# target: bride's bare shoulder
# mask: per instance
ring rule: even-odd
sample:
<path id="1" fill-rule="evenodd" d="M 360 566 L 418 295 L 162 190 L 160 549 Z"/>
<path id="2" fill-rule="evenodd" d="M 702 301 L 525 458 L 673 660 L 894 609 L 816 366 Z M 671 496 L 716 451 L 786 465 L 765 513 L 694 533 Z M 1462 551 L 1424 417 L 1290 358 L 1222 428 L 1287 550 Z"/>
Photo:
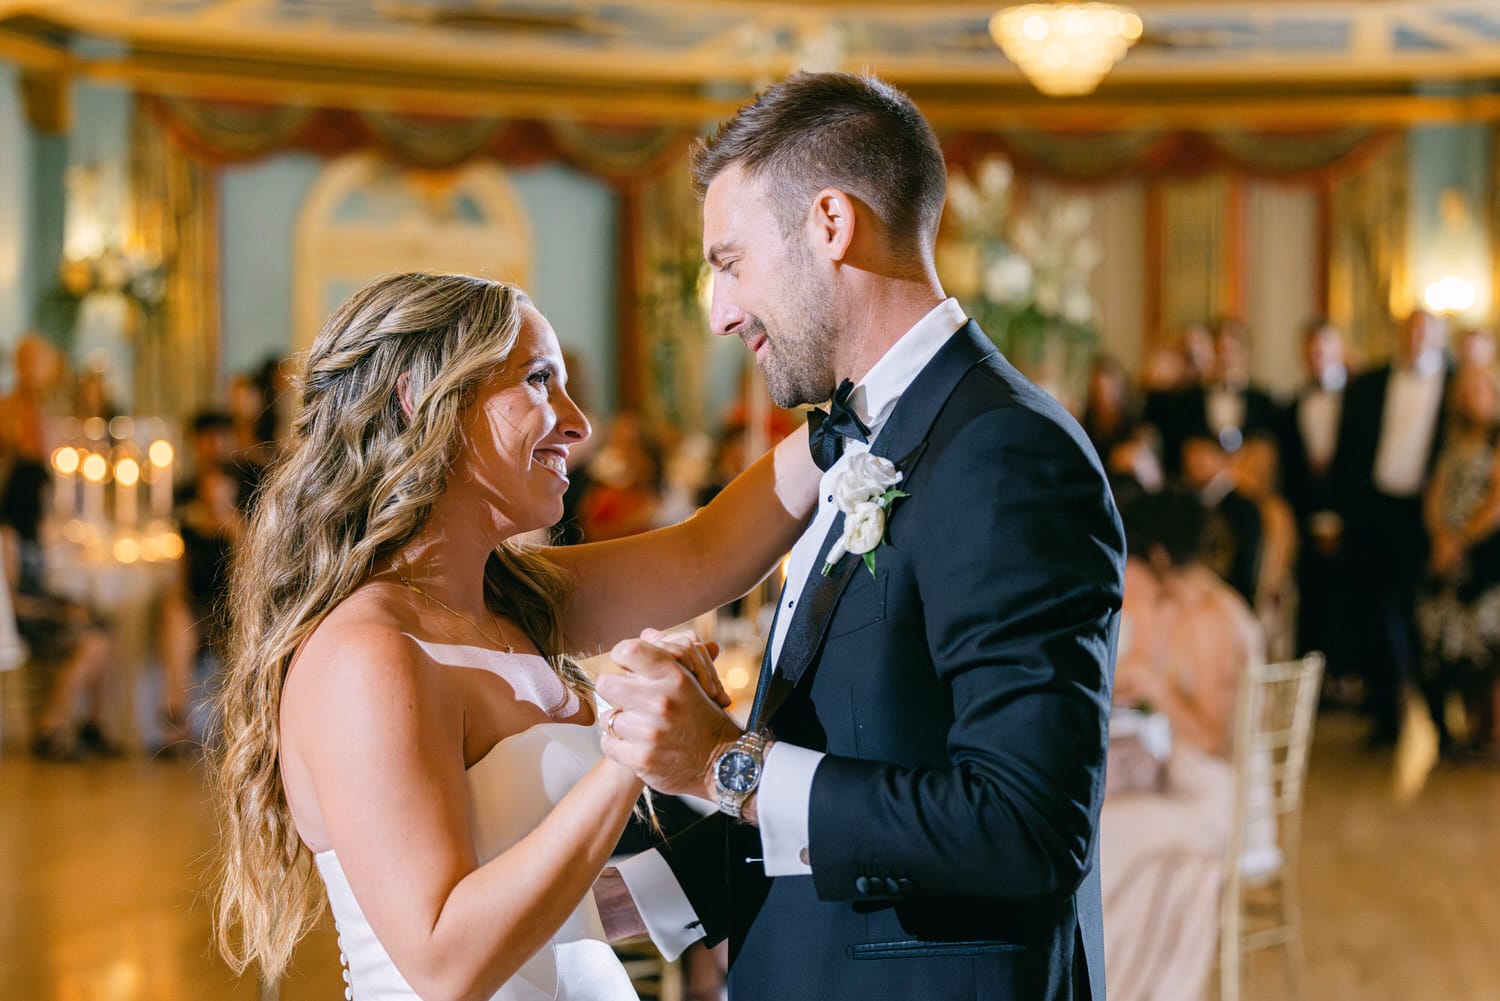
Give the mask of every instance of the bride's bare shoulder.
<path id="1" fill-rule="evenodd" d="M 412 635 L 419 622 L 403 589 L 378 581 L 366 583 L 332 609 L 305 640 L 289 666 L 283 698 L 295 700 L 303 693 L 312 696 L 330 686 L 346 697 L 352 689 L 375 685 L 385 688 L 423 685 L 432 683 L 432 661 Z"/>

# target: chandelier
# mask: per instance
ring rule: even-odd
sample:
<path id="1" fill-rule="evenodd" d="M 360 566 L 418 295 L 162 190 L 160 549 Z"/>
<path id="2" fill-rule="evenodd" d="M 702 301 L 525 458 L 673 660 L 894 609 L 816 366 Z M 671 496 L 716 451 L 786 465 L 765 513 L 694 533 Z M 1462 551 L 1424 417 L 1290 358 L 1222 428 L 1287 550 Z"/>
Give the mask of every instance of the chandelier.
<path id="1" fill-rule="evenodd" d="M 1142 19 L 1129 7 L 1109 3 L 1087 2 L 1083 3 L 1030 3 L 1001 10 L 990 20 L 990 34 L 1005 53 L 1040 91 L 1051 96 L 1076 96 L 1090 93 L 1142 35 Z"/>

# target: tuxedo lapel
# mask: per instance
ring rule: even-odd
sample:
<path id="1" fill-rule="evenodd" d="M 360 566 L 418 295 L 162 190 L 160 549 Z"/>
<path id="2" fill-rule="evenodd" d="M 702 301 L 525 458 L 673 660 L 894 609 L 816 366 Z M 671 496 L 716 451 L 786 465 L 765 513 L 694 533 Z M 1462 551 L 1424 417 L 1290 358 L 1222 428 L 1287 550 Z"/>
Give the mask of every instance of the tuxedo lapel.
<path id="1" fill-rule="evenodd" d="M 825 537 L 789 627 L 775 671 L 770 671 L 769 655 L 763 659 L 762 673 L 751 718 L 752 729 L 769 720 L 789 692 L 794 689 L 814 659 L 842 593 L 863 561 L 855 554 L 846 554 L 825 577 L 821 572 L 831 548 L 843 533 L 845 517 L 839 512 Z M 873 455 L 894 460 L 906 483 L 927 446 L 926 437 L 936 417 L 964 374 L 983 359 L 998 352 L 972 319 L 949 340 L 903 394 L 872 447 Z"/>

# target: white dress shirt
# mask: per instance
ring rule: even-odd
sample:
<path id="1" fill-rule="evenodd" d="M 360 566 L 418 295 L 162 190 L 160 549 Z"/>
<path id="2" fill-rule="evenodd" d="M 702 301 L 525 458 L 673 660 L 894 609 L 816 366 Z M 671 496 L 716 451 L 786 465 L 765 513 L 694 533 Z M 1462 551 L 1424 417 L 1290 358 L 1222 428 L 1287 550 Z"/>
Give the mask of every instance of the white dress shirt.
<path id="1" fill-rule="evenodd" d="M 1343 389 L 1348 377 L 1341 368 L 1303 395 L 1297 410 L 1297 422 L 1309 466 L 1320 473 L 1326 470 L 1332 461 L 1337 447 L 1343 400 Z"/>
<path id="2" fill-rule="evenodd" d="M 1425 484 L 1434 433 L 1439 416 L 1446 379 L 1442 356 L 1437 352 L 1428 352 L 1411 368 L 1393 367 L 1387 388 L 1373 476 L 1375 488 L 1388 497 L 1411 498 L 1420 494 Z"/>
<path id="3" fill-rule="evenodd" d="M 813 565 L 838 512 L 829 486 L 851 456 L 870 450 L 904 392 L 950 338 L 968 321 L 957 299 L 949 298 L 929 312 L 880 358 L 850 394 L 849 404 L 870 431 L 869 443 L 847 440 L 844 455 L 823 475 L 816 516 L 790 552 L 787 581 L 770 641 L 773 665 L 778 662 L 805 585 L 817 568 Z M 809 841 L 810 798 L 814 774 L 824 754 L 776 740 L 768 750 L 755 802 L 767 876 L 810 875 L 812 866 L 805 859 Z M 704 934 L 690 905 L 662 856 L 653 850 L 621 863 L 618 868 L 657 947 L 669 961 Z M 794 581 L 803 582 L 799 589 L 789 585 Z"/>

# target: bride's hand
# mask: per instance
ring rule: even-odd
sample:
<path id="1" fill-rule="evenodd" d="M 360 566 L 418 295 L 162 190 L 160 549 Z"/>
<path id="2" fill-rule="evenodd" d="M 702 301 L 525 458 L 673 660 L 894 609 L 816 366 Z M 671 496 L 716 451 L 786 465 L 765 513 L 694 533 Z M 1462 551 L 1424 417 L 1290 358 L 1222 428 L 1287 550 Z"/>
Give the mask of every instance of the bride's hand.
<path id="1" fill-rule="evenodd" d="M 727 708 L 733 700 L 718 678 L 714 663 L 721 649 L 715 641 L 704 642 L 690 631 L 669 634 L 649 628 L 641 633 L 640 639 L 669 651 L 687 673 L 691 674 L 706 694 L 720 705 Z"/>
<path id="2" fill-rule="evenodd" d="M 612 706 L 603 717 L 601 744 L 604 754 L 637 773 L 657 792 L 713 797 L 711 763 L 741 733 L 737 724 L 699 682 L 700 672 L 713 670 L 709 660 L 714 648 L 689 638 L 658 636 L 656 641 L 645 638 L 620 642 L 610 654 L 621 672 L 605 674 L 597 683 L 598 694 Z"/>

